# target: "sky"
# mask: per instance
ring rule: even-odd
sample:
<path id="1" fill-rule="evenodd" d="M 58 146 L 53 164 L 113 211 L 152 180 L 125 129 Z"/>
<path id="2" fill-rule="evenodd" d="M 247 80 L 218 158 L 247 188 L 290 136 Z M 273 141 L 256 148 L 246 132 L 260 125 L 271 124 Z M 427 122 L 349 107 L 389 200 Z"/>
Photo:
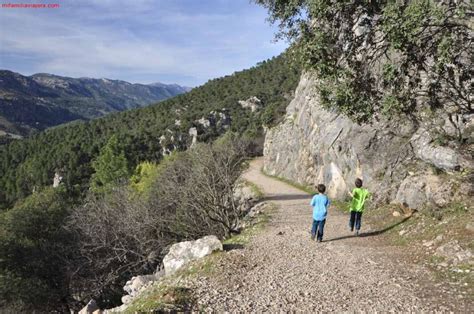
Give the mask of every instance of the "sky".
<path id="1" fill-rule="evenodd" d="M 59 4 L 59 8 L 0 8 L 0 68 L 14 71 L 26 75 L 37 73 L 50 73 L 64 76 L 118 79 L 136 83 L 151 83 L 155 82 L 172 83 L 193 87 L 203 84 L 210 79 L 223 76 L 253 66 L 258 62 L 276 56 L 286 49 L 287 43 L 274 41 L 274 35 L 277 29 L 268 22 L 266 10 L 248 0 L 0 0 L 0 3 L 44 3 Z"/>

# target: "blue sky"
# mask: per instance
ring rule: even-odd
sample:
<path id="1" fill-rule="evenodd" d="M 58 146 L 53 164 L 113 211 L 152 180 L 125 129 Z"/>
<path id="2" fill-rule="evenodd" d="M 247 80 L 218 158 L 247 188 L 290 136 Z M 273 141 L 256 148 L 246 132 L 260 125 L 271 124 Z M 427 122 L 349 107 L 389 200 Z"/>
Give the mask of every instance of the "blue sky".
<path id="1" fill-rule="evenodd" d="M 285 42 L 273 42 L 276 29 L 266 21 L 267 11 L 248 0 L 34 0 L 0 0 L 0 3 L 60 3 L 59 9 L 0 9 L 0 68 L 15 71 L 27 75 L 42 72 L 74 77 L 89 77 L 119 79 L 132 82 L 149 83 L 158 81 L 193 86 L 203 84 L 208 80 L 250 67 L 263 60 L 279 54 L 288 46 Z"/>

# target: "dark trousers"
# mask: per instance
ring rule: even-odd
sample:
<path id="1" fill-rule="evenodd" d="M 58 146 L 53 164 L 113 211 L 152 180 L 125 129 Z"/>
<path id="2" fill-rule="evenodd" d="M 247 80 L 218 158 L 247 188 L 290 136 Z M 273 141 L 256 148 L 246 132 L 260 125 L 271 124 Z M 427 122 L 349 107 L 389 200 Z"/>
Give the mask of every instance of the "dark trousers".
<path id="1" fill-rule="evenodd" d="M 351 211 L 350 214 L 350 219 L 349 224 L 351 231 L 354 229 L 354 224 L 356 230 L 360 230 L 361 226 L 361 222 L 362 212 Z"/>
<path id="2" fill-rule="evenodd" d="M 317 233 L 317 240 L 323 241 L 322 240 L 324 231 L 325 219 L 320 221 L 313 220 L 312 229 L 312 234 L 313 238 Z"/>

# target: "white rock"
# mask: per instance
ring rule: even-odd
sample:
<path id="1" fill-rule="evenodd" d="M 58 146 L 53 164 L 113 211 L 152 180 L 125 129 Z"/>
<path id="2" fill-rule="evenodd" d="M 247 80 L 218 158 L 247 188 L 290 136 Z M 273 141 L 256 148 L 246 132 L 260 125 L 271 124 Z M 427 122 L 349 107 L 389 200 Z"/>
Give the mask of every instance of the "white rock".
<path id="1" fill-rule="evenodd" d="M 212 253 L 217 250 L 223 250 L 222 244 L 216 236 L 206 236 L 206 237 L 199 239 L 195 241 L 187 241 L 174 244 L 170 249 L 169 253 L 164 257 L 163 262 L 164 267 L 166 276 L 175 272 L 189 262 L 203 257 Z"/>
<path id="2" fill-rule="evenodd" d="M 97 310 L 99 310 L 99 308 L 95 300 L 91 299 L 88 303 L 84 308 L 79 311 L 79 314 L 90 314 L 96 311 Z"/>
<path id="3" fill-rule="evenodd" d="M 127 282 L 123 288 L 129 295 L 133 297 L 137 295 L 141 288 L 151 282 L 153 282 L 157 279 L 155 275 L 144 275 L 140 276 L 132 277 L 132 279 L 128 281 Z"/>
<path id="4" fill-rule="evenodd" d="M 132 296 L 128 295 L 126 295 L 121 298 L 121 302 L 126 305 L 127 304 L 128 304 L 133 300 Z"/>

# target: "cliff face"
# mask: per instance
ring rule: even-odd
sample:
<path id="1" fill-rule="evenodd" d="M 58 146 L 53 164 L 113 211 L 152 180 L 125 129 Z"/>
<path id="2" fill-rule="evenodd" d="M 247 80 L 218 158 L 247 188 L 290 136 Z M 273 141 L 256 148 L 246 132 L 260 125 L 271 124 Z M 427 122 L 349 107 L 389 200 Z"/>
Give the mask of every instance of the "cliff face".
<path id="1" fill-rule="evenodd" d="M 472 178 L 473 163 L 472 156 L 474 123 L 472 114 L 458 114 L 447 108 L 441 108 L 434 112 L 421 109 L 409 116 L 387 118 L 383 117 L 375 117 L 371 123 L 360 125 L 342 114 L 327 110 L 320 106 L 317 93 L 314 89 L 315 78 L 308 74 L 304 74 L 295 93 L 295 97 L 288 107 L 285 121 L 278 126 L 267 131 L 264 149 L 264 170 L 269 174 L 287 178 L 298 183 L 314 185 L 320 183 L 326 184 L 329 196 L 333 198 L 344 198 L 353 187 L 355 178 L 359 177 L 364 180 L 364 185 L 372 192 L 377 203 L 397 202 L 412 208 L 420 208 L 428 204 L 443 206 L 450 202 L 463 199 L 473 195 Z"/>

